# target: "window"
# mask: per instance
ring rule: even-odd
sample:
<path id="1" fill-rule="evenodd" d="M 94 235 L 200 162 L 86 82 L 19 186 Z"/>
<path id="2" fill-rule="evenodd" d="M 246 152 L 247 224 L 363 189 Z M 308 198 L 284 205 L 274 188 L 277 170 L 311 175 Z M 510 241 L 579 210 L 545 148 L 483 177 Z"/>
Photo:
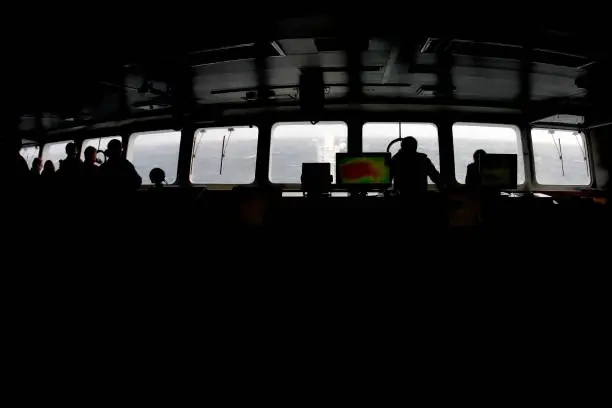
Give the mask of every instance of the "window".
<path id="1" fill-rule="evenodd" d="M 39 147 L 37 146 L 30 146 L 26 147 L 22 147 L 20 150 L 20 154 L 26 161 L 28 165 L 28 168 L 31 168 L 33 160 L 39 156 Z"/>
<path id="2" fill-rule="evenodd" d="M 111 136 L 109 137 L 104 137 L 84 140 L 81 150 L 81 160 L 85 159 L 84 158 L 84 152 L 87 147 L 92 146 L 97 150 L 102 151 L 106 151 L 109 142 L 114 139 L 121 141 L 121 136 Z"/>
<path id="3" fill-rule="evenodd" d="M 198 129 L 195 134 L 192 156 L 192 168 L 191 179 L 193 183 L 214 184 L 246 184 L 254 182 L 258 134 L 258 127 L 226 127 Z"/>
<path id="4" fill-rule="evenodd" d="M 160 131 L 133 133 L 130 139 L 126 157 L 132 162 L 140 176 L 143 178 L 143 184 L 151 184 L 149 177 L 149 172 L 154 168 L 158 167 L 164 170 L 166 177 L 166 181 L 170 184 L 176 180 L 181 132 L 177 131 L 164 130 Z"/>
<path id="5" fill-rule="evenodd" d="M 461 183 L 465 183 L 465 179 L 467 170 L 467 165 L 473 161 L 473 155 L 476 150 L 483 149 L 488 153 L 501 154 L 517 154 L 517 184 L 523 184 L 525 179 L 522 150 L 520 140 L 520 133 L 517 127 L 509 125 L 490 125 L 471 123 L 455 123 L 452 128 L 453 136 L 456 180 Z"/>
<path id="6" fill-rule="evenodd" d="M 43 151 L 43 164 L 48 160 L 52 161 L 54 165 L 56 170 L 59 170 L 60 165 L 60 161 L 66 158 L 65 148 L 67 144 L 73 141 L 65 141 L 63 142 L 49 143 L 44 146 Z"/>
<path id="7" fill-rule="evenodd" d="M 439 147 L 437 127 L 433 124 L 425 123 L 401 123 L 401 137 L 413 136 L 418 142 L 417 151 L 427 155 L 438 170 L 440 169 L 439 158 Z M 395 122 L 393 123 L 367 123 L 363 125 L 362 144 L 362 148 L 363 152 L 385 152 L 388 145 L 391 141 L 400 137 L 400 123 Z M 400 142 L 396 142 L 391 148 L 391 153 L 394 154 L 400 149 Z"/>
<path id="8" fill-rule="evenodd" d="M 344 122 L 320 122 L 314 125 L 308 122 L 294 122 L 290 123 L 276 123 L 272 129 L 271 138 L 271 148 L 269 177 L 272 182 L 283 183 L 300 183 L 302 162 L 330 162 L 331 170 L 335 183 L 335 154 L 339 152 L 346 152 L 348 128 Z"/>
<path id="9" fill-rule="evenodd" d="M 535 166 L 535 176 L 538 183 L 546 185 L 570 185 L 583 186 L 590 185 L 591 180 L 590 176 L 588 158 L 584 135 L 579 132 L 567 130 L 545 129 L 532 129 L 531 134 Z"/>

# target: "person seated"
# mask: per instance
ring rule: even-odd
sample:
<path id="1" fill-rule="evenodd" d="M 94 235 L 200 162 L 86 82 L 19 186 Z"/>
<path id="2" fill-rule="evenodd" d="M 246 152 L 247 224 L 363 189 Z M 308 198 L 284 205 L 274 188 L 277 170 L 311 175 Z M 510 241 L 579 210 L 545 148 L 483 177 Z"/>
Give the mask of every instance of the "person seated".
<path id="1" fill-rule="evenodd" d="M 141 185 L 142 179 L 135 169 L 133 165 L 130 161 L 123 157 L 123 147 L 120 140 L 114 139 L 109 142 L 106 153 L 107 159 L 105 163 L 100 168 L 100 175 L 103 182 L 107 188 L 118 191 L 136 191 Z"/>
<path id="2" fill-rule="evenodd" d="M 481 167 L 482 159 L 486 154 L 485 150 L 479 149 L 474 152 L 473 157 L 474 162 L 469 164 L 468 163 L 465 183 L 466 187 L 471 190 L 478 190 L 482 187 L 482 182 Z"/>
<path id="3" fill-rule="evenodd" d="M 157 168 L 154 168 L 150 171 L 149 176 L 150 180 L 153 185 L 152 189 L 159 189 L 164 187 L 163 185 L 166 181 L 165 176 L 165 172 L 160 168 L 155 167 Z"/>
<path id="4" fill-rule="evenodd" d="M 443 190 L 443 183 L 440 174 L 426 154 L 417 152 L 417 140 L 413 137 L 407 137 L 401 141 L 401 149 L 391 158 L 391 174 L 393 181 L 395 191 L 404 196 L 421 196 L 426 194 L 428 187 L 428 177 L 435 183 L 439 190 Z"/>

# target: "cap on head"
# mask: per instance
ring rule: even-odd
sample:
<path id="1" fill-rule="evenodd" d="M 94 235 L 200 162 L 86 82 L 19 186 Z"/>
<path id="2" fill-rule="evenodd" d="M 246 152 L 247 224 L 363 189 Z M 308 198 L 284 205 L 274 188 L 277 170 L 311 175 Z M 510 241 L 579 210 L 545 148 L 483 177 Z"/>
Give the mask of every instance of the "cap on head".
<path id="1" fill-rule="evenodd" d="M 416 152 L 417 148 L 417 140 L 413 137 L 409 136 L 402 140 L 401 145 L 402 150 L 412 153 Z"/>

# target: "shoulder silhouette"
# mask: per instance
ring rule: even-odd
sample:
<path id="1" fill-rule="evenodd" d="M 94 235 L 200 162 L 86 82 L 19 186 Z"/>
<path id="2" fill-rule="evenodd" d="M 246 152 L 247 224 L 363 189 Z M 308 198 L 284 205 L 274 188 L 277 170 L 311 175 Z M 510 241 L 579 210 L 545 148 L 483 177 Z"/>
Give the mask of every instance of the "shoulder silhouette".
<path id="1" fill-rule="evenodd" d="M 428 177 L 437 185 L 440 190 L 443 188 L 442 181 L 439 173 L 431 161 L 426 154 L 417 152 L 417 140 L 412 137 L 408 137 L 402 140 L 400 150 L 393 156 L 391 168 L 394 185 L 394 189 L 402 195 L 406 195 L 423 194 L 427 192 L 428 181 Z"/>
<path id="2" fill-rule="evenodd" d="M 121 141 L 114 139 L 109 142 L 107 150 L 107 160 L 100 168 L 101 176 L 105 185 L 109 188 L 117 190 L 129 191 L 138 189 L 143 181 L 130 161 L 123 157 L 123 149 Z"/>
<path id="3" fill-rule="evenodd" d="M 473 158 L 474 159 L 473 163 L 468 164 L 467 168 L 465 184 L 468 189 L 476 190 L 481 188 L 482 184 L 481 169 L 480 167 L 482 158 L 486 155 L 485 151 L 481 149 L 474 151 Z"/>

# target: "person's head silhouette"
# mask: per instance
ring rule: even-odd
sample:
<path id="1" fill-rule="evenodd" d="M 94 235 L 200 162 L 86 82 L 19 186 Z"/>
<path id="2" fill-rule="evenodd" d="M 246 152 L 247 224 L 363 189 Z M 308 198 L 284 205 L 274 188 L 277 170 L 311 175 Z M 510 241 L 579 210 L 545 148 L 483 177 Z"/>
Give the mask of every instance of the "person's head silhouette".
<path id="1" fill-rule="evenodd" d="M 474 152 L 473 157 L 475 163 L 479 163 L 484 156 L 486 155 L 486 151 L 482 150 L 484 149 L 479 149 Z"/>
<path id="2" fill-rule="evenodd" d="M 33 159 L 32 166 L 32 171 L 38 174 L 39 173 L 40 173 L 42 166 L 42 160 L 39 158 L 37 157 Z"/>
<path id="3" fill-rule="evenodd" d="M 112 139 L 108 144 L 106 153 L 108 158 L 111 159 L 116 159 L 120 158 L 122 154 L 122 150 L 123 150 L 121 141 L 117 139 Z"/>
<path id="4" fill-rule="evenodd" d="M 65 150 L 66 154 L 68 158 L 72 158 L 77 156 L 77 149 L 75 143 L 71 142 L 66 145 Z"/>
<path id="5" fill-rule="evenodd" d="M 157 187 L 161 187 L 163 182 L 165 182 L 165 173 L 162 168 L 158 168 L 156 167 L 151 170 L 149 174 L 150 181 Z"/>
<path id="6" fill-rule="evenodd" d="M 413 154 L 416 153 L 417 149 L 417 141 L 414 137 L 408 136 L 410 137 L 407 137 L 401 141 L 401 150 L 405 153 Z"/>
<path id="7" fill-rule="evenodd" d="M 43 168 L 43 172 L 48 173 L 54 173 L 55 171 L 55 166 L 53 162 L 51 160 L 47 160 L 44 164 Z"/>
<path id="8" fill-rule="evenodd" d="M 91 165 L 95 164 L 96 160 L 97 152 L 95 147 L 91 146 L 90 146 L 85 149 L 84 154 L 84 162 L 87 164 L 91 164 Z"/>

